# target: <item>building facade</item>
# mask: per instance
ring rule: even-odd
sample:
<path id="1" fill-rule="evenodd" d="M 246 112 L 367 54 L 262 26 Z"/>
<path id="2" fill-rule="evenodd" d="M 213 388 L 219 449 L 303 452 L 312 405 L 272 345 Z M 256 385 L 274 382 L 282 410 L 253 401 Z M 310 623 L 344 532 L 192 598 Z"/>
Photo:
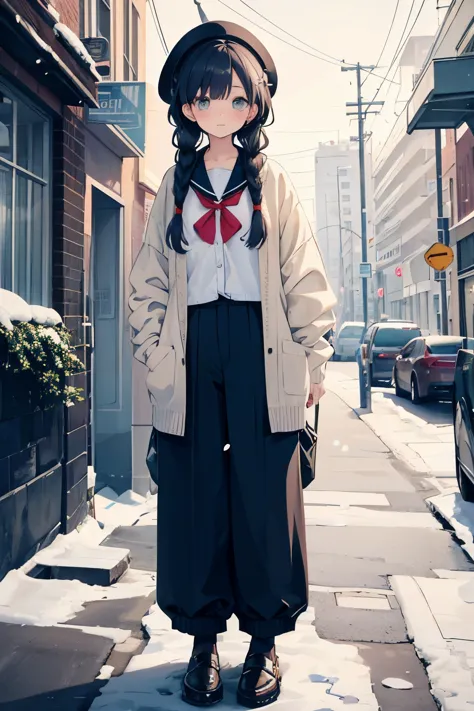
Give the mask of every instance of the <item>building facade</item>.
<path id="1" fill-rule="evenodd" d="M 339 297 L 337 318 L 339 324 L 347 320 L 362 320 L 361 291 L 359 273 L 359 264 L 361 260 L 361 220 L 358 146 L 348 141 L 339 143 L 321 144 L 315 155 L 316 231 L 331 285 Z"/>
<path id="2" fill-rule="evenodd" d="M 474 208 L 472 151 L 474 147 L 472 109 L 472 99 L 474 92 L 474 10 L 471 0 L 454 0 L 449 6 L 412 93 L 405 116 L 409 133 L 414 136 L 435 129 L 441 129 L 444 141 L 442 160 L 443 186 L 443 216 L 450 220 L 449 239 L 455 255 L 454 262 L 446 272 L 449 309 L 450 328 L 453 333 L 472 336 L 474 329 Z"/>
<path id="3" fill-rule="evenodd" d="M 424 253 L 437 238 L 435 143 L 434 133 L 429 131 L 406 135 L 406 115 L 402 112 L 398 117 L 385 144 L 376 156 L 373 168 L 376 277 L 378 293 L 378 315 L 384 313 L 394 318 L 405 318 L 417 322 L 422 330 L 433 333 L 439 332 L 439 284 L 435 282 L 434 274 L 424 262 Z M 412 89 L 414 78 L 424 62 L 432 41 L 430 37 L 411 37 L 400 59 L 399 78 L 401 85 L 401 94 L 408 95 Z"/>
<path id="4" fill-rule="evenodd" d="M 0 288 L 15 292 L 31 304 L 50 306 L 57 310 L 72 333 L 73 343 L 81 360 L 86 361 L 83 308 L 84 286 L 85 139 L 84 107 L 97 107 L 97 75 L 91 58 L 77 41 L 78 5 L 72 0 L 57 0 L 53 6 L 46 1 L 13 0 L 0 5 L 0 264 Z M 17 411 L 14 416 L 3 400 L 8 387 L 4 381 L 0 386 L 0 577 L 25 560 L 60 531 L 68 532 L 84 519 L 87 511 L 87 445 L 89 416 L 87 400 L 66 408 L 60 407 L 47 411 Z M 73 378 L 71 383 L 88 394 L 87 374 L 83 372 Z"/>

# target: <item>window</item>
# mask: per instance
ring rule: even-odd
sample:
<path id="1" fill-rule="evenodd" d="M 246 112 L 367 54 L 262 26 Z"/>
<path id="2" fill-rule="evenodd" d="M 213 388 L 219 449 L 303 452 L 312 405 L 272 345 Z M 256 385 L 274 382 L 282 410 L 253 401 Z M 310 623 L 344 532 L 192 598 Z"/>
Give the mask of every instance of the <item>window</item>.
<path id="1" fill-rule="evenodd" d="M 341 176 L 347 176 L 347 169 L 338 169 L 338 175 Z"/>
<path id="2" fill-rule="evenodd" d="M 48 119 L 0 84 L 0 287 L 13 291 L 30 303 L 47 305 L 51 303 L 50 283 L 51 279 L 50 206 L 50 125 Z"/>
<path id="3" fill-rule="evenodd" d="M 456 339 L 458 340 L 448 341 L 450 342 L 429 344 L 427 346 L 429 352 L 434 355 L 456 355 L 458 351 L 462 345 L 462 339 Z"/>
<path id="4" fill-rule="evenodd" d="M 85 36 L 85 0 L 79 0 L 79 36 L 82 40 Z"/>
<path id="5" fill-rule="evenodd" d="M 346 195 L 342 195 L 342 201 L 345 202 L 349 202 L 351 198 L 350 199 L 350 195 L 344 194 Z"/>
<path id="6" fill-rule="evenodd" d="M 344 226 L 347 230 L 351 230 L 352 228 L 352 222 L 350 221 L 346 221 L 344 222 Z"/>
<path id="7" fill-rule="evenodd" d="M 404 346 L 414 338 L 422 336 L 420 329 L 414 328 L 403 328 L 378 328 L 374 341 L 374 346 L 399 347 Z"/>
<path id="8" fill-rule="evenodd" d="M 341 185 L 341 189 L 345 190 L 349 190 L 350 188 L 350 182 L 342 182 Z"/>
<path id="9" fill-rule="evenodd" d="M 101 37 L 107 39 L 110 45 L 111 35 L 111 12 L 109 0 L 97 0 L 96 10 L 97 16 L 97 34 Z"/>
<path id="10" fill-rule="evenodd" d="M 350 207 L 344 207 L 343 210 L 343 215 L 351 215 L 351 211 Z"/>
<path id="11" fill-rule="evenodd" d="M 124 81 L 136 81 L 138 77 L 138 67 L 139 15 L 133 3 L 129 0 L 124 0 Z"/>
<path id="12" fill-rule="evenodd" d="M 351 338 L 359 340 L 363 336 L 364 326 L 351 325 L 351 326 L 344 326 L 339 334 L 339 338 Z"/>

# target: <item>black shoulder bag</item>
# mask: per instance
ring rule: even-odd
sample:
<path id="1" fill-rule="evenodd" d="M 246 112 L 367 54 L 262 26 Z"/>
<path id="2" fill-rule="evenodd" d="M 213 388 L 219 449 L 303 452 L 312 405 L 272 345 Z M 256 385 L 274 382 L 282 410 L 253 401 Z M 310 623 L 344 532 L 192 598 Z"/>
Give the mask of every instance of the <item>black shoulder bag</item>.
<path id="1" fill-rule="evenodd" d="M 319 404 L 316 404 L 314 412 L 314 424 L 307 421 L 305 427 L 301 430 L 299 435 L 300 455 L 300 468 L 302 487 L 304 490 L 315 480 L 317 442 L 318 436 L 317 432 L 318 428 L 319 410 Z"/>

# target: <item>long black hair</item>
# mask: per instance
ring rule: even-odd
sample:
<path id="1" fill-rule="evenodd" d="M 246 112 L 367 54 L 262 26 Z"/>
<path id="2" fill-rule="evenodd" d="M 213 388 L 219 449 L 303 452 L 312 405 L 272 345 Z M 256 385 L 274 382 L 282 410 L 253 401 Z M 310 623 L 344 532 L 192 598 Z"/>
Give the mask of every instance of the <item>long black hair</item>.
<path id="1" fill-rule="evenodd" d="M 203 134 L 198 124 L 186 118 L 181 107 L 186 104 L 192 104 L 198 95 L 203 98 L 208 93 L 212 100 L 228 97 L 231 91 L 233 70 L 242 84 L 250 106 L 256 104 L 258 108 L 257 115 L 236 134 L 243 151 L 243 162 L 250 195 L 254 206 L 261 206 L 262 188 L 260 174 L 259 153 L 268 146 L 268 140 L 263 128 L 272 110 L 270 94 L 265 73 L 258 61 L 248 49 L 234 42 L 210 40 L 197 48 L 187 56 L 174 79 L 173 96 L 168 115 L 169 122 L 175 126 L 172 143 L 177 149 L 175 159 L 174 192 L 176 211 L 167 228 L 166 240 L 168 247 L 183 254 L 188 243 L 183 233 L 183 222 L 181 213 L 197 158 L 197 150 L 203 142 Z M 253 210 L 252 220 L 246 245 L 250 248 L 260 247 L 267 236 L 261 210 Z"/>

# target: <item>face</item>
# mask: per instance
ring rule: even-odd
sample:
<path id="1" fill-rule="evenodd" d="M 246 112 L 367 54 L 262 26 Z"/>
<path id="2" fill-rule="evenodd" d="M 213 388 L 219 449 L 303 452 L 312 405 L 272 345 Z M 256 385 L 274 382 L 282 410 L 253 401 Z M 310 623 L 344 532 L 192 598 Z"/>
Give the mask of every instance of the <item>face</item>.
<path id="1" fill-rule="evenodd" d="M 235 72 L 233 72 L 232 88 L 228 97 L 221 99 L 211 99 L 208 92 L 203 96 L 198 96 L 192 103 L 183 106 L 183 113 L 190 120 L 197 122 L 202 131 L 209 135 L 219 138 L 223 138 L 235 134 L 246 124 L 254 119 L 258 111 L 257 105 L 249 105 L 244 89 Z"/>

